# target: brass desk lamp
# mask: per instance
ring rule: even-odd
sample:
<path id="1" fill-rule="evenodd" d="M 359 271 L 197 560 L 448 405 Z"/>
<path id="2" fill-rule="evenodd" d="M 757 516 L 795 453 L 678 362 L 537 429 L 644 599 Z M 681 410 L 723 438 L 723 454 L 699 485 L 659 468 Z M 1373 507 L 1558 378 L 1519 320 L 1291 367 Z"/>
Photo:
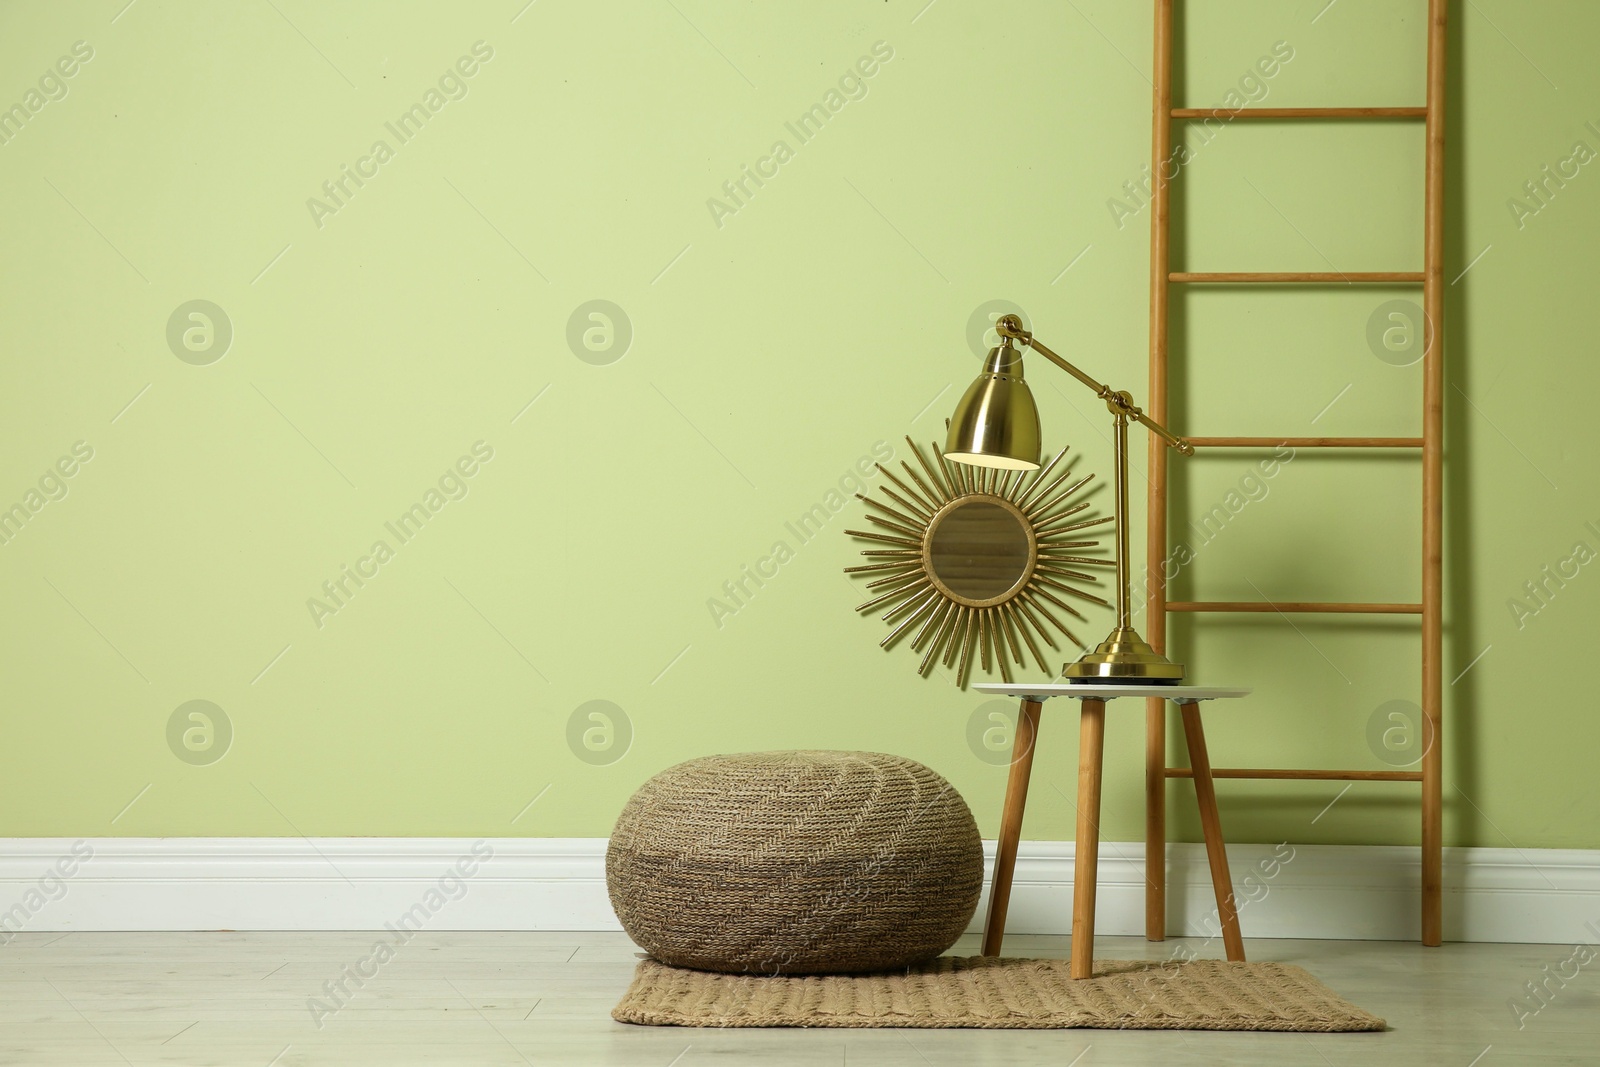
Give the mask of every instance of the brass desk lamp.
<path id="1" fill-rule="evenodd" d="M 1105 401 L 1114 418 L 1114 500 L 1116 539 L 1117 620 L 1114 630 L 1100 645 L 1063 669 L 1068 682 L 1150 684 L 1181 682 L 1185 670 L 1152 649 L 1131 625 L 1127 516 L 1127 430 L 1129 419 L 1139 422 L 1182 455 L 1194 455 L 1194 447 L 1145 415 L 1126 391 L 1112 391 L 1036 340 L 1016 315 L 1004 315 L 995 324 L 1003 342 L 988 353 L 984 371 L 963 395 L 951 419 L 944 456 L 958 463 L 1009 470 L 1034 470 L 1040 466 L 1041 430 L 1037 406 L 1023 375 L 1022 353 L 1012 343 L 1030 347 L 1073 376 Z"/>

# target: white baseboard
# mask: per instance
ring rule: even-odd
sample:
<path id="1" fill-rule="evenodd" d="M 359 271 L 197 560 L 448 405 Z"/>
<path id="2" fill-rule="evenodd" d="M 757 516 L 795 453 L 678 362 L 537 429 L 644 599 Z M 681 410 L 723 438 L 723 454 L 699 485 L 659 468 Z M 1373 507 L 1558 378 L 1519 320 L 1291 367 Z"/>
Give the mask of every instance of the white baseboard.
<path id="1" fill-rule="evenodd" d="M 1230 845 L 1227 850 L 1245 937 L 1375 940 L 1417 940 L 1420 936 L 1420 851 L 1413 846 Z M 1447 941 L 1565 943 L 1600 941 L 1600 910 L 1600 851 L 1481 848 L 1444 849 L 1444 928 Z M 1020 851 L 1008 915 L 1008 930 L 1069 934 L 1074 847 L 1072 842 L 1024 842 Z M 1101 843 L 1095 928 L 1105 934 L 1143 935 L 1145 874 L 1143 844 Z M 1210 937 L 1217 931 L 1216 906 L 1204 846 L 1197 844 L 1168 845 L 1168 934 Z M 992 843 L 986 842 L 986 853 L 992 861 Z M 1275 867 L 1269 861 L 1292 855 Z"/>
<path id="2" fill-rule="evenodd" d="M 17 931 L 140 930 L 377 930 L 409 914 L 411 925 L 440 930 L 618 930 L 604 884 L 604 839 L 512 839 L 280 838 L 64 839 L 0 838 L 0 944 Z M 1413 847 L 1298 845 L 1271 877 L 1273 846 L 1230 845 L 1229 856 L 1246 937 L 1410 940 L 1418 937 L 1419 852 Z M 1600 940 L 1600 851 L 1464 848 L 1445 850 L 1445 932 L 1448 940 L 1551 943 Z M 1070 930 L 1073 843 L 1022 842 L 1007 926 L 1012 933 L 1065 933 Z M 1103 934 L 1143 934 L 1145 880 L 1142 844 L 1102 843 L 1096 929 Z M 1169 934 L 1205 935 L 1215 931 L 1214 901 L 1201 845 L 1169 845 Z M 976 929 L 987 907 L 987 893 L 973 922 Z"/>

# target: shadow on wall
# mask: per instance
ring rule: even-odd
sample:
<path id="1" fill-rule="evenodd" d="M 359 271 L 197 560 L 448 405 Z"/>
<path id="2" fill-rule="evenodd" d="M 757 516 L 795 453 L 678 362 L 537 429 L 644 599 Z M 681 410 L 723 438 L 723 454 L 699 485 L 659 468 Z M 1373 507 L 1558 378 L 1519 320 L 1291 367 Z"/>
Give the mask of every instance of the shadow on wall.
<path id="1" fill-rule="evenodd" d="M 1448 287 L 1445 295 L 1444 440 L 1444 664 L 1443 668 L 1444 844 L 1483 839 L 1483 815 L 1455 797 L 1479 795 L 1479 722 L 1477 711 L 1479 673 L 1466 669 L 1479 653 L 1476 592 L 1470 562 L 1474 557 L 1476 533 L 1472 526 L 1470 471 L 1473 456 L 1467 396 L 1471 395 L 1466 328 L 1470 277 Z M 1463 11 L 1456 11 L 1447 29 L 1445 195 L 1446 274 L 1465 266 L 1473 253 L 1465 244 L 1467 184 L 1465 124 L 1460 120 L 1468 105 Z"/>

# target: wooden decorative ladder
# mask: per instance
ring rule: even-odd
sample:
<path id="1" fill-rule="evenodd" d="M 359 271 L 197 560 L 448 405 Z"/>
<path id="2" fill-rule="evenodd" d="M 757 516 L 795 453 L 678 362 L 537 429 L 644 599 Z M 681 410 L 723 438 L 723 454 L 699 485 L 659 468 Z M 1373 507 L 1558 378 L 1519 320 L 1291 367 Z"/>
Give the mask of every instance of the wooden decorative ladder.
<path id="1" fill-rule="evenodd" d="M 1155 0 L 1149 413 L 1154 420 L 1171 425 L 1168 409 L 1168 306 L 1171 286 L 1199 284 L 1418 284 L 1423 289 L 1424 318 L 1422 437 L 1189 437 L 1199 448 L 1270 449 L 1285 444 L 1298 448 L 1417 448 L 1422 462 L 1422 599 L 1420 603 L 1238 602 L 1168 602 L 1163 573 L 1168 551 L 1168 473 L 1166 445 L 1152 436 L 1150 445 L 1147 549 L 1149 590 L 1146 638 L 1158 651 L 1165 651 L 1168 612 L 1235 612 L 1404 614 L 1420 616 L 1422 635 L 1421 674 L 1424 752 L 1420 771 L 1261 769 L 1213 769 L 1215 779 L 1243 779 L 1421 782 L 1421 941 L 1431 947 L 1442 940 L 1442 643 L 1443 249 L 1445 34 L 1448 0 L 1428 0 L 1426 105 L 1422 107 L 1247 108 L 1242 111 L 1172 107 L 1173 0 Z M 1169 259 L 1169 180 L 1166 175 L 1173 121 L 1202 120 L 1223 113 L 1240 120 L 1305 120 L 1422 119 L 1425 124 L 1425 211 L 1422 272 L 1250 272 L 1216 273 L 1171 271 Z M 1165 937 L 1166 779 L 1190 776 L 1190 770 L 1166 766 L 1166 701 L 1147 701 L 1146 797 L 1147 807 L 1147 938 L 1157 942 Z"/>

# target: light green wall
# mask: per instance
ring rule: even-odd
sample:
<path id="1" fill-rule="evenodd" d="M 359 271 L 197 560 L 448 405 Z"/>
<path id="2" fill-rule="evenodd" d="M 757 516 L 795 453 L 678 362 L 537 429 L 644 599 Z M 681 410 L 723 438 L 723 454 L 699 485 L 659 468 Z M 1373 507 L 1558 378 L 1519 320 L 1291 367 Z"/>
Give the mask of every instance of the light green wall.
<path id="1" fill-rule="evenodd" d="M 17 101 L 80 39 L 94 54 L 0 151 L 0 506 L 10 507 L 81 440 L 94 454 L 0 551 L 5 772 L 0 778 L 0 833 L 11 835 L 604 835 L 631 790 L 661 767 L 707 752 L 793 747 L 884 749 L 920 759 L 953 779 L 993 835 L 1005 771 L 973 754 L 966 729 L 985 699 L 915 675 L 912 652 L 877 650 L 882 623 L 853 614 L 854 501 L 806 545 L 786 529 L 879 442 L 930 441 L 976 365 L 963 336 L 974 308 L 998 297 L 1021 304 L 1044 339 L 1114 384 L 1145 394 L 1147 212 L 1116 222 L 1108 203 L 1148 160 L 1150 16 L 1147 3 L 653 3 L 271 4 L 106 2 L 0 6 L 0 106 Z M 1454 4 L 1448 252 L 1449 299 L 1447 682 L 1447 716 L 1447 839 L 1451 844 L 1600 847 L 1593 757 L 1600 735 L 1584 684 L 1600 625 L 1600 568 L 1587 567 L 1519 627 L 1507 602 L 1581 541 L 1599 550 L 1590 326 L 1600 182 L 1586 167 L 1520 226 L 1507 201 L 1580 140 L 1600 148 L 1600 74 L 1591 55 L 1600 13 L 1587 1 Z M 1419 126 L 1234 126 L 1198 151 L 1179 192 L 1181 262 L 1195 269 L 1415 269 L 1421 264 Z M 1175 426 L 1186 433 L 1415 434 L 1421 377 L 1370 352 L 1366 323 L 1382 302 L 1416 294 L 1365 289 L 1321 293 L 1203 292 L 1178 298 Z M 1386 701 L 1417 699 L 1415 625 L 1249 618 L 1178 635 L 1199 680 L 1255 685 L 1255 698 L 1209 715 L 1217 764 L 1383 767 L 1367 743 L 1368 718 Z M 1417 598 L 1419 482 L 1414 459 L 1323 459 L 1301 453 L 1242 509 L 1178 580 L 1185 597 Z M 1423 0 L 1232 0 L 1192 5 L 1181 79 L 1185 103 L 1212 106 L 1279 40 L 1295 53 L 1267 83 L 1274 106 L 1413 103 L 1422 99 Z M 1226 785 L 1229 832 L 1240 840 L 1413 842 L 1415 786 L 1357 785 L 1321 816 L 1337 785 Z M 1049 440 L 1082 451 L 1082 469 L 1110 475 L 1103 413 L 1041 363 L 1031 369 Z M 1069 838 L 1075 741 L 1067 707 L 1049 708 L 1027 834 Z M 1140 704 L 1112 705 L 1104 835 L 1140 837 Z M 568 350 L 568 316 L 594 298 L 625 308 L 634 336 L 621 361 L 593 366 Z M 191 366 L 168 348 L 168 317 L 196 298 L 224 308 L 235 334 L 220 362 Z M 196 698 L 222 707 L 234 734 L 220 762 L 191 766 L 168 749 L 168 718 Z M 591 765 L 568 748 L 568 718 L 591 699 L 622 707 L 635 735 L 623 759 Z M 479 440 L 493 453 L 410 544 L 384 530 Z M 384 129 L 481 40 L 493 54 L 408 144 Z M 785 129 L 876 45 L 893 54 L 809 144 Z M 1205 511 L 1249 473 L 1249 456 L 1175 461 L 1184 506 Z M 319 628 L 306 602 L 382 538 L 395 556 Z M 315 221 L 306 201 L 383 138 L 395 155 L 335 213 Z M 782 539 L 794 558 L 719 627 L 707 602 Z M 780 141 L 793 157 L 720 227 L 706 201 Z M 1176 833 L 1195 834 L 1185 785 L 1175 789 Z"/>

